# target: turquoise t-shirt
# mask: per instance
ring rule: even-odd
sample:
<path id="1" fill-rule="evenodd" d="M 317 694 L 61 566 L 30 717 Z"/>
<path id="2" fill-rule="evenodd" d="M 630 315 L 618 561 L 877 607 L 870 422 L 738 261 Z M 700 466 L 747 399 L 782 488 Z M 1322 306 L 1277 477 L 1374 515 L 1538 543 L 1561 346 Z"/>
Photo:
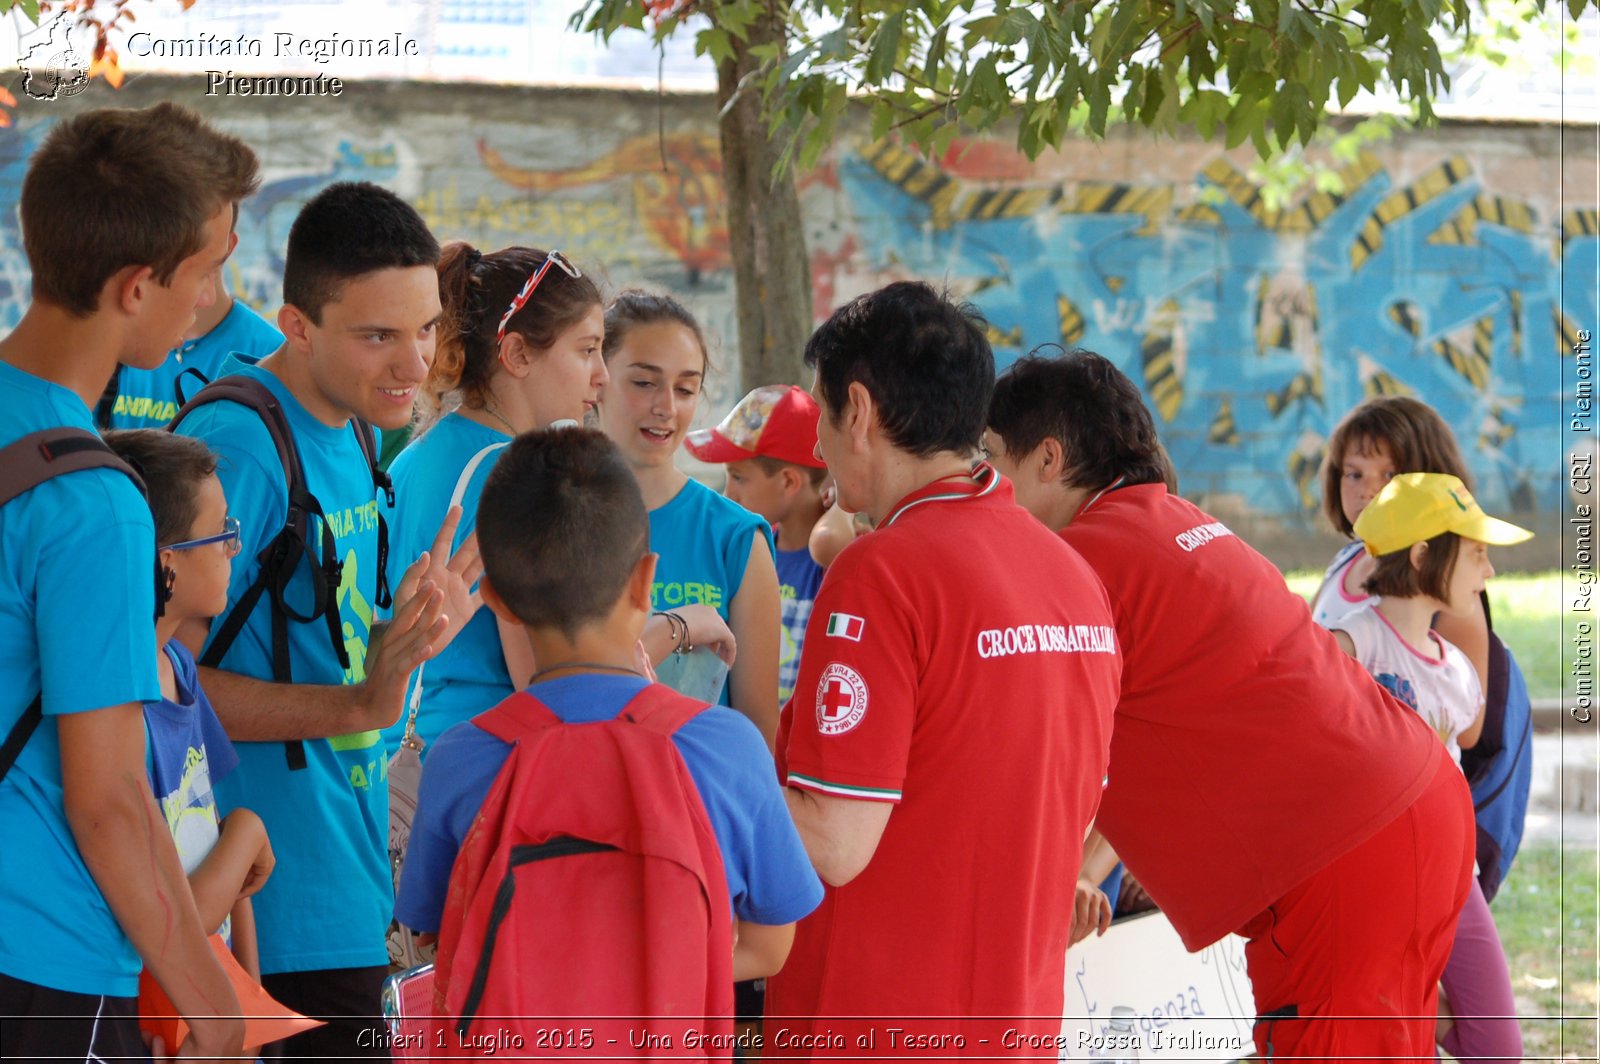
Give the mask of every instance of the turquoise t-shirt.
<path id="1" fill-rule="evenodd" d="M 107 429 L 163 428 L 178 411 L 177 393 L 178 377 L 190 370 L 196 370 L 208 380 L 216 379 L 229 355 L 237 353 L 248 356 L 252 361 L 267 356 L 283 344 L 284 338 L 279 330 L 236 298 L 229 312 L 210 332 L 171 351 L 161 366 L 150 370 L 120 365 L 117 375 L 117 397 L 112 407 Z M 203 384 L 191 372 L 184 382 L 185 396 L 193 396 Z"/>
<path id="2" fill-rule="evenodd" d="M 154 528 L 149 509 L 134 484 L 122 472 L 96 469 L 55 477 L 0 507 L 0 735 L 7 734 L 42 686 L 44 719 L 0 787 L 0 974 L 72 993 L 126 997 L 136 994 L 140 961 L 84 864 L 66 819 L 56 716 L 160 698 L 154 623 Z M 79 395 L 0 362 L 0 446 L 40 429 L 66 425 L 93 431 L 92 416 Z"/>
<path id="3" fill-rule="evenodd" d="M 727 621 L 731 603 L 738 592 L 749 561 L 753 534 L 763 535 L 769 549 L 775 549 L 770 525 L 762 518 L 691 478 L 667 504 L 649 512 L 651 549 L 660 555 L 651 594 L 654 610 L 669 610 L 692 604 L 710 605 Z M 674 671 L 690 660 L 672 655 L 656 670 L 661 683 L 676 687 Z M 728 705 L 728 686 L 724 683 L 720 703 Z"/>
<path id="4" fill-rule="evenodd" d="M 236 742 L 240 768 L 216 788 L 223 812 L 245 806 L 263 817 L 278 861 L 272 876 L 255 901 L 262 972 L 275 973 L 386 964 L 385 935 L 392 903 L 392 883 L 387 854 L 388 807 L 387 764 L 379 730 L 304 741 L 307 768 L 290 771 L 282 742 Z M 361 682 L 377 590 L 377 528 L 379 502 L 353 426 L 330 427 L 314 419 L 275 376 L 235 356 L 223 365 L 224 374 L 239 373 L 264 382 L 282 403 L 299 450 L 309 491 L 320 501 L 333 530 L 343 568 L 337 599 L 350 670 L 340 667 L 324 620 L 288 624 L 293 681 L 318 685 Z M 288 484 L 267 430 L 255 412 L 226 400 L 195 409 L 180 426 L 180 432 L 203 439 L 219 455 L 219 472 L 231 514 L 240 521 L 242 549 L 234 561 L 229 594 L 230 607 L 256 577 L 259 553 L 284 524 Z M 272 679 L 269 604 L 265 595 L 221 661 L 221 668 L 265 680 Z M 298 612 L 310 612 L 310 563 L 303 558 L 288 588 L 288 601 Z M 312 542 L 320 545 L 320 529 L 312 529 Z"/>
<path id="5" fill-rule="evenodd" d="M 395 490 L 396 508 L 390 516 L 391 551 L 389 557 L 390 587 L 397 587 L 406 568 L 433 542 L 463 470 L 483 448 L 510 443 L 510 436 L 452 412 L 407 446 L 395 460 L 390 471 Z M 445 649 L 424 667 L 422 700 L 418 709 L 417 727 L 426 755 L 433 741 L 452 725 L 488 709 L 514 692 L 505 663 L 495 617 L 483 606 Z M 479 462 L 462 495 L 463 514 L 451 552 L 473 531 L 482 488 L 500 452 L 494 451 Z M 405 730 L 405 714 L 384 733 L 386 749 L 396 750 Z"/>

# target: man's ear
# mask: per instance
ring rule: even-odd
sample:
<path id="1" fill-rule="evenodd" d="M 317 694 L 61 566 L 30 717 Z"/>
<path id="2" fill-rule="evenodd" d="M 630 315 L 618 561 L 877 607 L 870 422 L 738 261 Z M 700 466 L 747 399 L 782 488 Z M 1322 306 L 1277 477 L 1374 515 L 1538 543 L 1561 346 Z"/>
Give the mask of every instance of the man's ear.
<path id="1" fill-rule="evenodd" d="M 628 583 L 628 593 L 630 604 L 635 608 L 647 614 L 653 612 L 652 593 L 655 573 L 659 556 L 653 552 L 646 552 L 636 563 Z"/>
<path id="2" fill-rule="evenodd" d="M 288 344 L 300 352 L 309 352 L 311 348 L 311 330 L 315 327 L 308 315 L 298 307 L 286 303 L 278 312 L 277 323 Z"/>
<path id="3" fill-rule="evenodd" d="M 149 286 L 157 284 L 152 266 L 126 266 L 112 274 L 105 283 L 102 290 L 102 306 L 108 294 L 116 307 L 128 315 L 137 315 L 149 293 Z"/>
<path id="4" fill-rule="evenodd" d="M 496 617 L 510 625 L 519 626 L 525 626 L 524 622 L 512 612 L 492 586 L 487 576 L 480 577 L 478 588 L 482 601 Z"/>
<path id="5" fill-rule="evenodd" d="M 1060 483 L 1063 479 L 1066 466 L 1064 448 L 1059 440 L 1048 435 L 1040 445 L 1038 455 L 1039 465 L 1038 472 L 1042 483 Z"/>
<path id="6" fill-rule="evenodd" d="M 840 413 L 853 449 L 858 452 L 865 449 L 869 436 L 879 429 L 876 407 L 869 391 L 861 381 L 853 381 L 848 385 L 846 409 Z"/>

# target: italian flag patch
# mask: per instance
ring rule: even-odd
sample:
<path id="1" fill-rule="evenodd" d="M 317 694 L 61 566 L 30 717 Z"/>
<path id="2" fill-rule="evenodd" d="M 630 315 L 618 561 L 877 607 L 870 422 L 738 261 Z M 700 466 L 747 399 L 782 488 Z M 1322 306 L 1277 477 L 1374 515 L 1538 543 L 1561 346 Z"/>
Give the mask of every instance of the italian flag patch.
<path id="1" fill-rule="evenodd" d="M 842 638 L 857 642 L 861 640 L 865 623 L 864 619 L 858 616 L 842 613 L 832 613 L 829 617 L 826 632 L 826 636 Z"/>

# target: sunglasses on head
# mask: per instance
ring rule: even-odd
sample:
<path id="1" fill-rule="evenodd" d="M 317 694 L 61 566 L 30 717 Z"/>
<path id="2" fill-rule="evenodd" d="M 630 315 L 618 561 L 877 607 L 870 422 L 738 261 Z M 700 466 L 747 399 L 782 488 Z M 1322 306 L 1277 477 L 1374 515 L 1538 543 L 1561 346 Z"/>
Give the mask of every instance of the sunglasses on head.
<path id="1" fill-rule="evenodd" d="M 504 340 L 507 328 L 511 320 L 526 304 L 552 265 L 556 265 L 569 276 L 575 279 L 582 277 L 581 271 L 576 267 L 558 250 L 551 250 L 540 265 L 534 271 L 511 302 L 510 306 L 501 319 L 497 329 L 497 345 Z"/>

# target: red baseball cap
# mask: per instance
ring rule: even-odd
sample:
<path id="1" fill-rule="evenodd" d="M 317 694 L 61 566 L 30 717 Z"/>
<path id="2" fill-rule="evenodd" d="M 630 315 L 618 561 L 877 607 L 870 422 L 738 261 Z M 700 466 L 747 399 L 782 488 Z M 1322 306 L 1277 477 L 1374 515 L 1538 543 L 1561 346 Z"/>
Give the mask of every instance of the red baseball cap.
<path id="1" fill-rule="evenodd" d="M 710 463 L 726 463 L 763 456 L 812 468 L 824 468 L 824 463 L 815 457 L 819 406 L 807 391 L 795 385 L 770 385 L 754 389 L 741 399 L 716 428 L 690 432 L 685 439 L 685 448 L 697 459 Z"/>

